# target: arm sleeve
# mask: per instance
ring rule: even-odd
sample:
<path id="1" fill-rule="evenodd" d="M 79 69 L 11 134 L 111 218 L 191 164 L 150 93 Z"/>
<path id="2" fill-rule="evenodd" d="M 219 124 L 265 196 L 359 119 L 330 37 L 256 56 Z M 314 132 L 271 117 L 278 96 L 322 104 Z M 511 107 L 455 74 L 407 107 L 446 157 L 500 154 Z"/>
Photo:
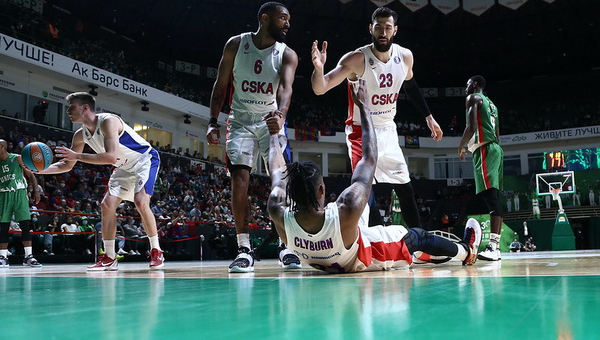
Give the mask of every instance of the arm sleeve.
<path id="1" fill-rule="evenodd" d="M 430 116 L 431 112 L 426 102 L 424 97 L 421 92 L 416 81 L 413 76 L 413 78 L 409 80 L 404 82 L 403 86 L 407 94 L 412 101 L 415 106 L 421 114 L 425 117 Z"/>

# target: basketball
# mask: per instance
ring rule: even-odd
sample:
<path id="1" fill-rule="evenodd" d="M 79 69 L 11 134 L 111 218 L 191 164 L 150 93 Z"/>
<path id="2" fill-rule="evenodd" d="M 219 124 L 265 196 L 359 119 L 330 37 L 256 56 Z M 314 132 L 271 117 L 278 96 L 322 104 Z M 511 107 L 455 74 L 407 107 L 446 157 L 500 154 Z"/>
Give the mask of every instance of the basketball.
<path id="1" fill-rule="evenodd" d="M 33 142 L 28 144 L 23 148 L 22 154 L 22 159 L 26 167 L 33 171 L 40 171 L 45 169 L 49 167 L 53 159 L 53 155 L 52 151 L 49 146 L 43 143 L 39 142 Z"/>

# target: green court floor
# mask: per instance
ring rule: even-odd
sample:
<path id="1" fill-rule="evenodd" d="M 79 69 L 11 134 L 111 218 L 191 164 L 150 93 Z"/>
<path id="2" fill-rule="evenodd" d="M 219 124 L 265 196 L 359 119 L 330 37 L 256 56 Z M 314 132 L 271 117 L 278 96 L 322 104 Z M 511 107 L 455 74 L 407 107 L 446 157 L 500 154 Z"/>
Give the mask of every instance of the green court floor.
<path id="1" fill-rule="evenodd" d="M 2 310 L 0 322 L 0 338 L 5 339 L 309 339 L 534 339 L 600 339 L 600 276 L 569 276 L 402 278 L 336 277 L 329 276 L 286 278 L 164 278 L 0 276 L 0 299 Z"/>

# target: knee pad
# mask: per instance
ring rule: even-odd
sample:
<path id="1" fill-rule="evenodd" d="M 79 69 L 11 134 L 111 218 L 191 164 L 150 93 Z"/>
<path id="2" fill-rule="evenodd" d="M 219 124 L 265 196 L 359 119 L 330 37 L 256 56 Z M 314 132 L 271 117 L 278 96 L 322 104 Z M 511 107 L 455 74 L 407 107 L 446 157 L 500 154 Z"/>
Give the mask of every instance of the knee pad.
<path id="1" fill-rule="evenodd" d="M 8 243 L 8 234 L 10 226 L 10 223 L 0 223 L 0 243 Z"/>
<path id="2" fill-rule="evenodd" d="M 499 194 L 500 194 L 499 190 L 495 188 L 491 188 L 482 193 L 487 205 L 490 216 L 497 216 L 502 217 L 502 209 L 499 198 Z"/>
<path id="3" fill-rule="evenodd" d="M 20 229 L 21 227 L 22 235 L 22 241 L 31 241 L 31 232 L 30 234 L 31 226 L 31 221 L 29 220 L 25 220 L 27 221 L 20 221 L 19 224 Z"/>

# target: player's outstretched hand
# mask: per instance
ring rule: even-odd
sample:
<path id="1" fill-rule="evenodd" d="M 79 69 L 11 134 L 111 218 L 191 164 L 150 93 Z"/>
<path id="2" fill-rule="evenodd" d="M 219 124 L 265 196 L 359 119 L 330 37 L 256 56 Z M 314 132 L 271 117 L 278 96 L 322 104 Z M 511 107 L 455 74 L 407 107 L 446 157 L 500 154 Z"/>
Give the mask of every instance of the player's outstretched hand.
<path id="1" fill-rule="evenodd" d="M 443 136 L 443 132 L 436 120 L 434 119 L 432 115 L 429 115 L 426 119 L 427 124 L 429 128 L 431 131 L 431 136 L 435 141 L 439 141 L 441 140 Z"/>
<path id="2" fill-rule="evenodd" d="M 277 111 L 273 111 L 266 115 L 263 119 L 266 123 L 267 127 L 269 131 L 269 134 L 273 135 L 278 134 L 282 127 L 283 127 L 284 122 L 283 113 L 279 110 L 275 110 Z"/>
<path id="3" fill-rule="evenodd" d="M 59 146 L 55 148 L 55 153 L 56 157 L 61 158 L 66 161 L 77 161 L 78 159 L 78 154 L 66 147 Z"/>
<path id="4" fill-rule="evenodd" d="M 319 52 L 318 46 L 318 42 L 319 41 L 315 40 L 312 45 L 311 55 L 311 59 L 314 67 L 315 69 L 322 70 L 324 67 L 326 61 L 327 51 L 326 53 L 328 43 L 325 40 L 322 44 L 322 48 Z"/>
<path id="5" fill-rule="evenodd" d="M 459 147 L 458 150 L 458 156 L 461 161 L 466 161 L 464 154 L 468 153 L 468 152 L 467 148 L 463 147 Z"/>
<path id="6" fill-rule="evenodd" d="M 207 128 L 206 138 L 208 143 L 211 144 L 216 145 L 220 143 L 220 131 L 218 126 L 209 125 Z"/>

